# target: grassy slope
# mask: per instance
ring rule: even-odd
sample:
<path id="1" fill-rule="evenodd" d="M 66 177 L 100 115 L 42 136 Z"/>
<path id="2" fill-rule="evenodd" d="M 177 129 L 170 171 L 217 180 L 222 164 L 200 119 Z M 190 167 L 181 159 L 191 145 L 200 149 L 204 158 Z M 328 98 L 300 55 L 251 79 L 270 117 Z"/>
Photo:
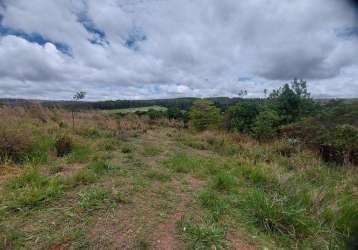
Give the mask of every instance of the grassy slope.
<path id="1" fill-rule="evenodd" d="M 115 138 L 108 131 L 97 128 L 83 130 L 73 135 L 78 145 L 72 154 L 63 158 L 52 157 L 44 164 L 31 164 L 15 171 L 6 171 L 1 177 L 0 200 L 0 247 L 19 249 L 158 249 L 163 248 L 186 249 L 209 249 L 215 245 L 216 249 L 305 248 L 324 249 L 328 247 L 341 249 L 344 238 L 349 234 L 347 226 L 357 211 L 357 199 L 358 175 L 356 170 L 327 167 L 308 153 L 299 151 L 289 157 L 281 155 L 282 149 L 280 145 L 259 145 L 243 137 L 232 139 L 230 135 L 215 133 L 192 134 L 186 131 L 160 127 L 141 133 L 137 132 Z"/>

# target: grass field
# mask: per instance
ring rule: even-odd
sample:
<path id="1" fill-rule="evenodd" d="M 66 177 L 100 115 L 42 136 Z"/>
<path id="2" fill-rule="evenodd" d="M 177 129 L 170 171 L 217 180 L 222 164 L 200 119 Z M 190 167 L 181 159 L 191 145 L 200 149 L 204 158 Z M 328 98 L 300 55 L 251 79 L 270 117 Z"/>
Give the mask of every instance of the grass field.
<path id="1" fill-rule="evenodd" d="M 22 127 L 17 133 L 30 129 L 39 150 L 30 154 L 20 162 L 3 161 L 1 165 L 0 188 L 0 249 L 343 249 L 352 234 L 352 224 L 357 217 L 358 207 L 358 169 L 327 166 L 312 153 L 296 148 L 290 148 L 282 141 L 266 144 L 260 144 L 245 136 L 211 131 L 196 133 L 177 128 L 171 123 L 146 124 L 139 119 L 117 123 L 106 115 L 95 113 L 82 113 L 78 115 L 75 132 L 70 128 L 70 114 L 60 112 L 56 114 L 47 111 L 37 115 L 25 113 L 20 117 L 15 111 L 14 118 Z M 71 152 L 62 157 L 56 156 L 55 139 L 64 134 L 71 136 L 74 144 Z"/>
<path id="2" fill-rule="evenodd" d="M 123 109 L 119 109 L 107 111 L 111 114 L 125 114 L 139 112 L 146 112 L 151 109 L 158 111 L 166 111 L 167 109 L 167 108 L 159 106 L 150 106 L 146 107 L 133 108 Z"/>

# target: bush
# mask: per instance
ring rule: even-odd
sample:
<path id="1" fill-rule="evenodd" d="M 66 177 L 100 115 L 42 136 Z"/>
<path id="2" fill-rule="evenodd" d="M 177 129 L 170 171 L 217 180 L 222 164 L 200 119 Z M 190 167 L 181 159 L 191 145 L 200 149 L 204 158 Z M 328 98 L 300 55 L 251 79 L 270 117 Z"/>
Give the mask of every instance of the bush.
<path id="1" fill-rule="evenodd" d="M 4 126 L 0 126 L 0 161 L 4 161 L 9 160 L 19 163 L 25 160 L 27 155 L 31 152 L 33 146 L 33 142 L 32 137 L 28 131 L 23 129 L 11 128 Z"/>
<path id="2" fill-rule="evenodd" d="M 229 109 L 226 116 L 226 124 L 227 129 L 232 130 L 234 130 L 240 132 L 249 133 L 255 121 L 256 117 L 259 113 L 258 104 L 255 100 L 241 100 L 238 103 L 230 108 Z"/>
<path id="3" fill-rule="evenodd" d="M 206 100 L 200 100 L 194 102 L 192 107 L 189 113 L 191 126 L 196 130 L 198 131 L 202 131 L 211 128 L 218 128 L 221 119 L 220 110 L 216 107 L 215 107 L 213 102 Z"/>
<path id="4" fill-rule="evenodd" d="M 276 136 L 278 131 L 278 127 L 280 119 L 278 115 L 275 111 L 264 111 L 260 113 L 259 114 L 256 118 L 254 125 L 252 129 L 252 133 L 254 137 L 255 138 L 262 141 L 270 140 Z"/>
<path id="5" fill-rule="evenodd" d="M 73 149 L 73 143 L 72 138 L 66 135 L 61 135 L 63 136 L 60 136 L 56 139 L 55 146 L 57 154 L 58 157 L 62 157 L 69 154 Z"/>

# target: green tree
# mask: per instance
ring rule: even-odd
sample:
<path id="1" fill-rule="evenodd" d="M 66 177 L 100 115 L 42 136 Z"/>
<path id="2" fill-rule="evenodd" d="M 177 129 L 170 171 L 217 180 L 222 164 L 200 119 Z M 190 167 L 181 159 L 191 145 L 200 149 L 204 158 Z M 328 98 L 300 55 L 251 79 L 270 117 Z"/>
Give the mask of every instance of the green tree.
<path id="1" fill-rule="evenodd" d="M 314 103 L 307 89 L 307 85 L 306 81 L 294 79 L 291 85 L 287 84 L 280 88 L 272 92 L 269 97 L 269 104 L 271 108 L 275 110 L 282 119 L 283 124 L 287 124 L 293 122 L 295 122 L 306 116 L 312 112 Z"/>
<path id="2" fill-rule="evenodd" d="M 280 117 L 279 116 L 276 112 L 272 110 L 267 110 L 269 111 L 264 111 L 259 113 L 256 119 L 252 128 L 252 134 L 254 138 L 259 140 L 261 141 L 265 141 L 269 140 L 273 138 L 277 135 L 278 129 L 278 125 L 280 121 Z"/>
<path id="3" fill-rule="evenodd" d="M 195 130 L 200 131 L 211 128 L 218 128 L 219 125 L 221 120 L 220 110 L 215 106 L 213 102 L 206 100 L 199 100 L 194 102 L 192 107 L 189 112 L 190 124 Z"/>
<path id="4" fill-rule="evenodd" d="M 336 131 L 336 143 L 338 147 L 342 150 L 344 158 L 344 165 L 348 165 L 350 161 L 350 155 L 354 150 L 358 149 L 358 128 L 354 127 L 354 126 L 346 124 L 342 125 L 337 126 Z"/>
<path id="5" fill-rule="evenodd" d="M 77 102 L 85 98 L 86 94 L 86 92 L 80 91 L 81 92 L 77 92 L 73 97 L 73 99 L 76 103 Z M 75 111 L 76 105 L 73 105 L 72 108 L 72 126 L 74 131 L 75 129 L 75 115 L 76 109 Z"/>
<path id="6" fill-rule="evenodd" d="M 259 107 L 258 103 L 254 100 L 244 100 L 242 99 L 235 105 L 230 108 L 227 112 L 225 116 L 226 124 L 228 124 L 230 130 L 231 129 L 235 130 L 239 132 L 248 133 L 251 131 L 251 127 L 252 127 L 259 112 Z"/>

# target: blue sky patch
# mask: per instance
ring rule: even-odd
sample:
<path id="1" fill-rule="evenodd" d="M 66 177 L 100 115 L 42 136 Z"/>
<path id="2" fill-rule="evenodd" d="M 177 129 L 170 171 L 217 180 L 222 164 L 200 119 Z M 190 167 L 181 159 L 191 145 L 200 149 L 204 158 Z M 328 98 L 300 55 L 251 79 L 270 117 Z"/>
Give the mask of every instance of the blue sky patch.
<path id="1" fill-rule="evenodd" d="M 78 20 L 89 33 L 93 34 L 94 38 L 88 40 L 93 44 L 106 45 L 104 44 L 108 45 L 109 43 L 106 38 L 106 33 L 102 30 L 96 27 L 95 23 L 86 15 L 88 14 L 81 14 L 78 16 Z"/>
<path id="2" fill-rule="evenodd" d="M 250 76 L 242 76 L 238 78 L 238 81 L 244 82 L 245 81 L 250 81 L 254 79 L 254 77 Z"/>
<path id="3" fill-rule="evenodd" d="M 12 35 L 20 37 L 28 41 L 29 42 L 38 44 L 42 46 L 43 45 L 49 42 L 50 43 L 54 44 L 58 50 L 67 55 L 72 56 L 72 52 L 70 47 L 64 43 L 52 41 L 53 40 L 48 39 L 40 34 L 36 33 L 29 33 L 31 34 L 22 31 L 9 28 L 4 26 L 0 24 L 0 36 L 3 36 Z"/>
<path id="4" fill-rule="evenodd" d="M 144 32 L 136 28 L 134 28 L 129 34 L 125 42 L 125 46 L 130 49 L 135 50 L 135 51 L 139 49 L 139 43 L 144 41 L 147 40 L 147 36 L 144 33 Z"/>

